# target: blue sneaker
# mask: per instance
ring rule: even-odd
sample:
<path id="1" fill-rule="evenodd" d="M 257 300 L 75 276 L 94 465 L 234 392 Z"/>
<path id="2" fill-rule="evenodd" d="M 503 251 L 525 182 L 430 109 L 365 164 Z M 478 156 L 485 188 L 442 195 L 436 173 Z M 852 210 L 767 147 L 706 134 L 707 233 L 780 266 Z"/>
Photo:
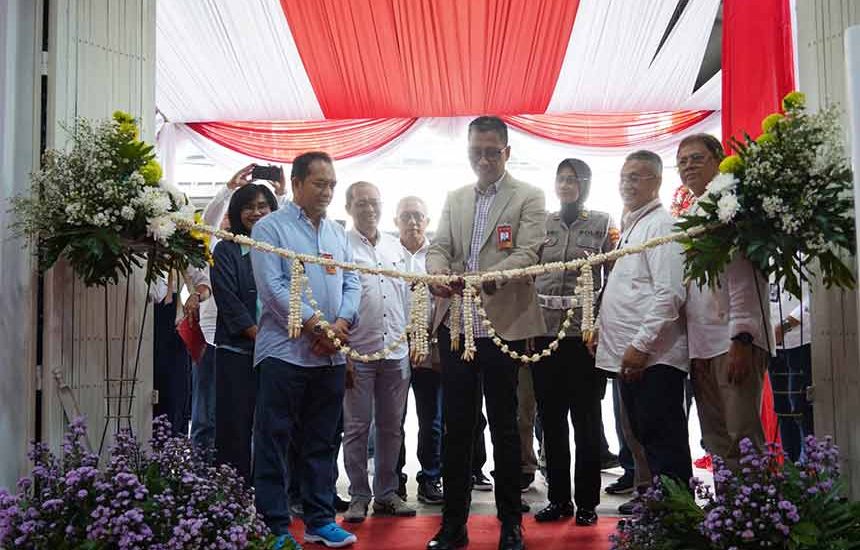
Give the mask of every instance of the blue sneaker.
<path id="1" fill-rule="evenodd" d="M 275 541 L 273 548 L 275 550 L 302 550 L 302 546 L 294 539 L 291 534 L 287 533 L 278 536 Z"/>
<path id="2" fill-rule="evenodd" d="M 312 542 L 317 543 L 321 543 L 330 548 L 338 548 L 351 545 L 357 541 L 357 537 L 353 534 L 343 529 L 333 522 L 316 528 L 312 528 L 308 527 L 305 532 L 304 539 L 304 543 Z"/>

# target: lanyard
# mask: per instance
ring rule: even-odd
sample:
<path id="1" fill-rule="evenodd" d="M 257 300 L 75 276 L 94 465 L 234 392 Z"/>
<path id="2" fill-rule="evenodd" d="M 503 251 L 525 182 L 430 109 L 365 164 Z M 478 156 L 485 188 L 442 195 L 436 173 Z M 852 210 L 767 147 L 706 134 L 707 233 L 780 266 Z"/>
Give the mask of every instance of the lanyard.
<path id="1" fill-rule="evenodd" d="M 637 219 L 626 233 L 626 238 L 620 239 L 614 250 L 618 250 L 622 248 L 622 244 L 626 245 L 633 231 L 640 221 L 659 208 L 660 208 L 661 204 L 656 204 Z"/>

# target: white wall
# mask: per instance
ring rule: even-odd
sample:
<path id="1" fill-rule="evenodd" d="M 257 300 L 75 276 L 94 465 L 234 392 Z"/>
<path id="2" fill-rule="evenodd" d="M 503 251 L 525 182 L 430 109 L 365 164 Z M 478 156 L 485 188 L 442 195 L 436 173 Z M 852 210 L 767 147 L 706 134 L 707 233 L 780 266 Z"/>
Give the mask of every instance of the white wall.
<path id="1" fill-rule="evenodd" d="M 860 410 L 860 351 L 857 332 L 858 322 L 857 291 L 827 290 L 818 284 L 813 286 L 811 309 L 813 330 L 812 355 L 815 428 L 817 435 L 833 435 L 841 450 L 844 468 L 843 473 L 854 499 L 860 498 L 860 424 L 856 421 Z M 853 0 L 803 0 L 796 3 L 799 74 L 799 89 L 808 95 L 808 103 L 813 109 L 836 103 L 844 111 L 846 107 L 846 74 L 844 44 L 844 32 L 849 26 L 860 24 L 860 2 Z M 860 139 L 858 135 L 850 136 L 847 116 L 842 118 L 848 141 Z M 847 258 L 848 264 L 854 266 L 857 275 L 855 259 Z"/>
<path id="2" fill-rule="evenodd" d="M 48 147 L 62 148 L 69 142 L 63 125 L 69 126 L 75 117 L 108 118 L 119 108 L 141 118 L 141 139 L 153 142 L 155 71 L 155 0 L 51 0 L 49 27 L 48 89 Z M 119 383 L 105 379 L 131 378 L 146 298 L 142 274 L 138 271 L 129 282 L 129 308 L 125 309 L 126 281 L 105 288 L 86 289 L 62 260 L 45 275 L 44 390 L 43 408 L 45 440 L 56 447 L 61 441 L 68 417 L 81 413 L 88 418 L 90 442 L 95 450 L 99 447 L 109 403 L 112 417 L 117 414 L 116 400 L 105 400 L 106 394 L 119 395 Z M 143 330 L 140 366 L 129 422 L 123 419 L 121 427 L 131 426 L 145 440 L 150 432 L 152 407 L 152 310 L 150 306 Z M 122 415 L 129 415 L 128 401 L 123 399 Z M 124 351 L 127 363 L 124 373 L 119 370 Z M 118 425 L 112 420 L 106 433 L 112 434 Z M 130 385 L 125 383 L 122 388 L 127 395 Z"/>
<path id="3" fill-rule="evenodd" d="M 33 326 L 33 304 L 31 258 L 22 240 L 12 239 L 8 226 L 12 218 L 8 211 L 10 197 L 28 190 L 28 175 L 34 164 L 38 149 L 34 120 L 37 95 L 35 91 L 37 50 L 38 2 L 31 0 L 2 0 L 0 4 L 0 487 L 14 487 L 17 478 L 25 472 L 27 443 L 33 437 L 35 388 L 32 348 Z"/>

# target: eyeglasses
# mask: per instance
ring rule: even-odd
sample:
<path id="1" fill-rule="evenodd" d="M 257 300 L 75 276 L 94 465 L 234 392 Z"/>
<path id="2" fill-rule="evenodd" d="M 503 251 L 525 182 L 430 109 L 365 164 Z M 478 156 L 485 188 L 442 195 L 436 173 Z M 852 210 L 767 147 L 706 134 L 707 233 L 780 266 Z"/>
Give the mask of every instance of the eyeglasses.
<path id="1" fill-rule="evenodd" d="M 689 166 L 696 166 L 704 164 L 707 158 L 707 156 L 701 153 L 695 153 L 688 156 L 677 158 L 677 169 L 683 169 Z"/>
<path id="2" fill-rule="evenodd" d="M 560 184 L 562 183 L 573 184 L 579 184 L 584 182 L 588 182 L 590 180 L 587 178 L 580 178 L 576 175 L 572 175 L 564 176 L 558 175 L 556 178 L 556 182 Z"/>
<path id="3" fill-rule="evenodd" d="M 425 215 L 421 212 L 415 211 L 412 212 L 408 211 L 400 212 L 399 219 L 402 223 L 408 223 L 413 220 L 418 224 L 422 223 L 426 219 Z"/>
<path id="4" fill-rule="evenodd" d="M 642 175 L 633 173 L 635 174 L 622 174 L 619 180 L 623 183 L 628 183 L 634 185 L 638 185 L 639 183 L 653 179 L 654 179 L 658 176 L 652 174 L 648 175 Z"/>
<path id="5" fill-rule="evenodd" d="M 500 149 L 491 148 L 487 149 L 470 148 L 468 152 L 470 160 L 477 162 L 483 157 L 484 158 L 491 162 L 498 161 L 507 147 L 504 147 Z"/>

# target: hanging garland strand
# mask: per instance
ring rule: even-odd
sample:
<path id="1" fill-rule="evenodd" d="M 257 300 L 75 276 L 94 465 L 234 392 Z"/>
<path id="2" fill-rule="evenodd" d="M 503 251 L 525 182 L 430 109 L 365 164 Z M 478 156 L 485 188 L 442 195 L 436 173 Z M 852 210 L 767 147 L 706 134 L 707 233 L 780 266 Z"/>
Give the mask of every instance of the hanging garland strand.
<path id="1" fill-rule="evenodd" d="M 292 261 L 290 296 L 289 333 L 291 338 L 300 338 L 302 329 L 301 312 L 301 295 L 303 290 L 324 332 L 331 340 L 337 350 L 358 361 L 369 362 L 386 358 L 411 337 L 414 346 L 410 352 L 414 358 L 423 359 L 429 352 L 429 338 L 427 332 L 427 313 L 429 309 L 429 284 L 446 284 L 466 280 L 463 295 L 453 295 L 450 300 L 449 313 L 452 351 L 460 351 L 461 320 L 464 339 L 462 358 L 471 362 L 477 350 L 474 339 L 475 311 L 494 344 L 505 354 L 524 363 L 537 362 L 557 351 L 560 340 L 564 339 L 575 314 L 575 306 L 568 309 L 556 338 L 543 350 L 529 354 L 512 351 L 497 334 L 482 304 L 480 290 L 482 282 L 514 279 L 570 270 L 580 272 L 579 283 L 575 292 L 583 311 L 581 328 L 583 341 L 588 341 L 594 334 L 594 299 L 592 267 L 653 248 L 692 237 L 707 231 L 711 227 L 698 227 L 652 239 L 641 244 L 566 262 L 556 262 L 536 265 L 525 268 L 461 275 L 434 275 L 400 272 L 395 270 L 374 268 L 299 253 L 209 226 L 195 223 L 185 218 L 173 216 L 177 225 L 189 231 L 198 231 L 262 251 L 277 254 Z M 338 268 L 368 274 L 402 279 L 413 284 L 411 312 L 409 322 L 404 331 L 397 339 L 380 351 L 370 354 L 360 354 L 339 339 L 314 298 L 304 267 L 306 262 L 330 268 Z"/>
<path id="2" fill-rule="evenodd" d="M 236 235 L 227 231 L 200 224 L 179 216 L 170 217 L 178 226 L 190 231 L 198 231 L 216 236 L 220 239 L 230 241 L 259 250 L 277 254 L 289 260 L 296 259 L 305 264 L 309 263 L 361 273 L 402 279 L 410 283 L 421 282 L 428 284 L 446 285 L 460 281 L 465 277 L 473 277 L 479 283 L 492 281 L 516 279 L 556 272 L 580 270 L 584 265 L 597 265 L 616 260 L 627 255 L 640 253 L 648 249 L 687 239 L 705 232 L 713 228 L 701 226 L 655 238 L 638 245 L 626 247 L 609 252 L 593 255 L 587 258 L 568 261 L 539 264 L 524 268 L 468 274 L 429 274 L 401 272 L 396 270 L 369 267 L 306 254 L 302 254 L 264 242 L 256 241 L 244 235 Z"/>

